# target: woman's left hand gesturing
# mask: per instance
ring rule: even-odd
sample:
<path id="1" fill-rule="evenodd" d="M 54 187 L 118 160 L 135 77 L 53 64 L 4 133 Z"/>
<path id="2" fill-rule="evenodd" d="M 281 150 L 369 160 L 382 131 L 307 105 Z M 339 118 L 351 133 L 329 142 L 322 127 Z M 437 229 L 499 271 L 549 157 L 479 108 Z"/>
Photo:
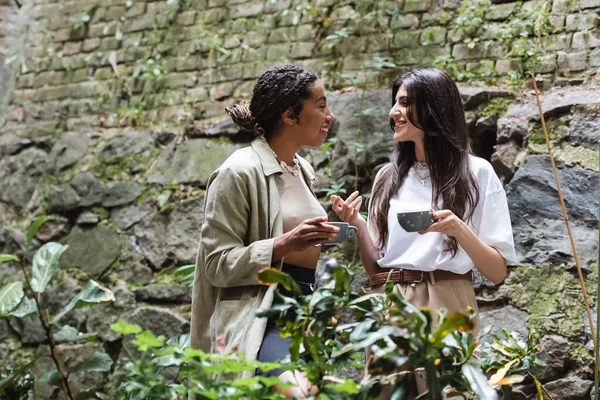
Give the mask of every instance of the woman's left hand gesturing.
<path id="1" fill-rule="evenodd" d="M 450 210 L 440 210 L 435 212 L 432 216 L 436 222 L 430 226 L 424 231 L 419 234 L 424 234 L 432 232 L 437 232 L 445 234 L 445 235 L 458 238 L 468 229 L 467 225 Z"/>

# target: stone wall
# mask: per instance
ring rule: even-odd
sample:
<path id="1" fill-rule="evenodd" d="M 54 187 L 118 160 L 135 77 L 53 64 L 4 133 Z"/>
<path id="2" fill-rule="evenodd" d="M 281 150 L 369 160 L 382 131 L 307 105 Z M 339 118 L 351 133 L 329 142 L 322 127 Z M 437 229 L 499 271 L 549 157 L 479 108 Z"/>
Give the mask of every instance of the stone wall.
<path id="1" fill-rule="evenodd" d="M 486 30 L 478 42 L 465 43 L 465 33 L 447 22 L 461 2 L 455 0 L 387 2 L 375 21 L 364 21 L 365 27 L 350 25 L 358 16 L 352 6 L 336 7 L 334 0 L 320 0 L 315 2 L 254 0 L 148 1 L 119 0 L 103 1 L 52 1 L 38 0 L 27 13 L 33 21 L 19 21 L 21 25 L 29 23 L 28 39 L 23 62 L 28 71 L 18 77 L 7 124 L 3 128 L 4 137 L 39 138 L 86 128 L 116 129 L 134 124 L 179 128 L 192 121 L 204 121 L 221 115 L 224 106 L 250 93 L 253 81 L 268 65 L 283 61 L 291 61 L 309 66 L 329 76 L 330 83 L 339 82 L 339 73 L 353 82 L 379 82 L 413 66 L 427 66 L 440 57 L 452 57 L 459 68 L 476 69 L 483 60 L 503 74 L 514 68 L 514 62 L 504 58 L 507 51 L 500 43 L 498 30 L 518 4 L 504 1 L 492 5 L 485 17 Z M 580 75 L 600 66 L 600 32 L 598 28 L 599 0 L 554 0 L 551 9 L 552 34 L 542 38 L 545 52 L 538 72 L 563 75 Z M 360 31 L 360 36 L 332 43 L 331 37 L 345 28 Z M 527 1 L 522 8 L 532 10 L 539 1 Z M 394 64 L 382 64 L 381 57 Z"/>
<path id="2" fill-rule="evenodd" d="M 120 357 L 120 337 L 108 327 L 117 319 L 127 319 L 166 337 L 189 331 L 190 289 L 174 269 L 194 261 L 205 185 L 209 175 L 229 154 L 249 141 L 224 115 L 223 107 L 248 97 L 255 77 L 270 64 L 286 60 L 315 67 L 332 81 L 340 78 L 325 67 L 331 56 L 322 47 L 326 38 L 354 16 L 352 8 L 332 8 L 332 2 L 319 1 L 315 16 L 296 1 L 245 1 L 149 2 L 113 0 L 101 2 L 35 2 L 26 13 L 5 0 L 2 17 L 16 23 L 0 44 L 17 56 L 23 52 L 27 73 L 15 64 L 10 69 L 0 64 L 1 77 L 15 77 L 16 91 L 10 92 L 10 79 L 1 79 L 12 99 L 0 135 L 0 253 L 24 255 L 26 228 L 37 215 L 51 215 L 34 239 L 34 249 L 51 240 L 69 244 L 47 301 L 51 311 L 60 308 L 92 277 L 115 291 L 116 303 L 87 311 L 76 310 L 62 321 L 86 332 L 97 332 L 100 340 L 76 346 L 63 345 L 66 354 L 91 352 L 96 345 L 106 348 L 114 358 Z M 484 325 L 526 332 L 533 328 L 541 334 L 543 356 L 550 366 L 541 374 L 555 400 L 588 397 L 593 370 L 589 335 L 570 248 L 533 96 L 527 92 L 465 86 L 460 88 L 475 153 L 491 161 L 507 190 L 519 261 L 503 285 L 496 287 L 477 275 L 476 288 Z M 343 183 L 347 190 L 357 187 L 367 195 L 375 172 L 388 158 L 392 147 L 387 116 L 390 105 L 389 80 L 410 65 L 429 66 L 438 55 L 453 55 L 463 67 L 480 59 L 492 59 L 500 69 L 504 62 L 500 54 L 488 54 L 484 43 L 468 52 L 436 15 L 457 7 L 459 2 L 405 1 L 403 15 L 386 16 L 390 30 L 357 38 L 352 47 L 334 50 L 346 78 L 369 78 L 370 90 L 351 88 L 327 94 L 337 121 L 329 134 L 339 140 L 326 152 L 316 149 L 304 153 L 317 170 L 318 193 L 324 198 L 332 183 Z M 598 66 L 597 20 L 598 0 L 571 2 L 556 0 L 551 9 L 560 30 L 552 40 L 565 46 L 549 52 L 548 81 L 555 86 L 544 94 L 543 104 L 591 300 L 597 278 L 598 170 L 597 143 L 600 130 L 600 97 L 594 67 Z M 27 359 L 44 341 L 43 331 L 34 317 L 23 320 L 0 320 L 0 361 Z M 15 264 L 0 264 L 0 285 L 20 277 Z M 491 25 L 506 17 L 514 3 L 495 4 L 489 18 Z M 390 57 L 400 67 L 381 70 L 369 62 L 372 56 Z M 37 383 L 36 398 L 50 398 L 50 387 Z M 521 398 L 531 398 L 531 385 L 515 388 Z M 28 32 L 27 46 L 19 46 L 16 32 Z M 110 376 L 91 376 L 95 384 L 110 383 Z M 36 376 L 43 374 L 48 359 L 36 363 Z M 330 253 L 336 257 L 352 254 L 352 248 Z M 355 288 L 361 284 L 365 274 L 356 270 Z"/>

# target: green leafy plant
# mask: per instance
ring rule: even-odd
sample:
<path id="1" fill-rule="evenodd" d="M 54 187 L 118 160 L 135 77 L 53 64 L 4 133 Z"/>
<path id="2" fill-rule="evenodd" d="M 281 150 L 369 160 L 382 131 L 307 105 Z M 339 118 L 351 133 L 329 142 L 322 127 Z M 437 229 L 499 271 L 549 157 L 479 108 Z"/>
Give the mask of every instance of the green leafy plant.
<path id="1" fill-rule="evenodd" d="M 526 340 L 523 340 L 518 332 L 510 332 L 503 330 L 504 339 L 500 339 L 496 334 L 490 334 L 493 339 L 492 343 L 486 343 L 483 348 L 481 360 L 483 368 L 487 371 L 495 371 L 490 380 L 490 384 L 497 386 L 502 386 L 507 398 L 509 398 L 510 391 L 512 384 L 523 382 L 528 376 L 534 381 L 539 398 L 542 399 L 546 396 L 550 398 L 540 381 L 535 371 L 537 369 L 546 367 L 545 363 L 537 357 L 540 342 L 538 337 L 533 330 L 530 331 Z"/>
<path id="2" fill-rule="evenodd" d="M 94 336 L 96 333 L 81 333 L 75 328 L 65 324 L 56 332 L 60 320 L 69 312 L 74 309 L 114 301 L 114 296 L 111 291 L 92 280 L 60 311 L 56 315 L 52 316 L 43 301 L 42 296 L 51 280 L 55 277 L 62 254 L 67 250 L 67 246 L 58 243 L 50 242 L 40 247 L 34 254 L 31 267 L 27 265 L 26 260 L 13 255 L 0 254 L 0 263 L 7 262 L 17 262 L 21 269 L 24 279 L 7 283 L 0 290 L 0 317 L 6 318 L 10 317 L 23 318 L 33 314 L 37 315 L 43 327 L 49 347 L 51 358 L 55 365 L 56 369 L 47 372 L 40 380 L 60 388 L 67 399 L 74 400 L 75 397 L 68 380 L 69 374 L 82 371 L 93 372 L 105 372 L 109 370 L 112 364 L 112 359 L 105 353 L 95 352 L 92 356 L 76 365 L 65 368 L 60 354 L 57 350 L 57 343 L 74 342 Z M 23 366 L 10 374 L 11 380 L 5 379 L 0 382 L 0 393 L 7 390 L 13 383 L 15 379 L 23 379 L 30 368 Z M 34 236 L 46 219 L 44 215 L 35 220 L 27 231 L 26 254 L 32 244 Z"/>

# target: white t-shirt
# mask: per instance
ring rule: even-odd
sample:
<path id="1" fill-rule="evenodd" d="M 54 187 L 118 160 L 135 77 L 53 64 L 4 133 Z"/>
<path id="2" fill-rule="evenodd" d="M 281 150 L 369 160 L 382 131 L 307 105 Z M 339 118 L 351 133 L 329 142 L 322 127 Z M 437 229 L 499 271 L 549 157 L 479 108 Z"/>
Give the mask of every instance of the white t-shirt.
<path id="1" fill-rule="evenodd" d="M 406 232 L 398 223 L 396 213 L 408 211 L 424 211 L 432 208 L 432 186 L 430 177 L 425 179 L 425 186 L 421 185 L 421 179 L 412 167 L 399 191 L 391 198 L 388 216 L 388 239 L 377 260 L 381 268 L 398 268 L 427 271 L 445 270 L 461 274 L 468 273 L 475 265 L 460 245 L 456 256 L 452 258 L 451 251 L 444 251 L 444 235 L 436 232 L 424 234 Z M 469 155 L 469 166 L 478 185 L 480 194 L 473 216 L 467 223 L 468 227 L 486 244 L 498 250 L 510 266 L 516 264 L 516 257 L 510 217 L 505 192 L 490 163 L 483 159 Z M 369 232 L 375 244 L 377 238 L 373 221 L 369 218 Z M 429 175 L 428 169 L 418 169 L 419 174 L 422 178 Z M 434 210 L 444 209 L 440 203 Z"/>

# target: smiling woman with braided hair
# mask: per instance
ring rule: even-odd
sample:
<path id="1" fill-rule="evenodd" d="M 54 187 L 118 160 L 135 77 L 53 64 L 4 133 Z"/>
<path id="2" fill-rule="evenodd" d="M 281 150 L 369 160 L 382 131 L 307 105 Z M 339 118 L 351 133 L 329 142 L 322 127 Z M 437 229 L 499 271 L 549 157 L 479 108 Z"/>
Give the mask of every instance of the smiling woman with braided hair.
<path id="1" fill-rule="evenodd" d="M 271 308 L 275 289 L 284 292 L 283 288 L 260 286 L 257 280 L 258 271 L 266 267 L 278 268 L 291 275 L 306 295 L 311 292 L 321 245 L 335 237 L 340 229 L 328 224 L 326 213 L 313 193 L 314 172 L 310 164 L 296 153 L 304 146 L 319 147 L 325 140 L 334 117 L 327 104 L 324 87 L 315 73 L 297 65 L 283 65 L 270 68 L 259 77 L 249 104 L 240 104 L 226 110 L 240 129 L 254 132 L 257 137 L 250 146 L 236 151 L 211 176 L 207 185 L 204 214 L 197 259 L 193 293 L 191 330 L 193 347 L 212 352 L 219 347 L 226 352 L 238 350 L 250 360 L 277 361 L 289 354 L 289 338 L 282 338 L 274 321 L 255 317 L 255 310 Z M 303 375 L 294 371 L 275 370 L 266 373 L 296 385 L 282 392 L 289 397 L 307 397 L 315 392 Z"/>

